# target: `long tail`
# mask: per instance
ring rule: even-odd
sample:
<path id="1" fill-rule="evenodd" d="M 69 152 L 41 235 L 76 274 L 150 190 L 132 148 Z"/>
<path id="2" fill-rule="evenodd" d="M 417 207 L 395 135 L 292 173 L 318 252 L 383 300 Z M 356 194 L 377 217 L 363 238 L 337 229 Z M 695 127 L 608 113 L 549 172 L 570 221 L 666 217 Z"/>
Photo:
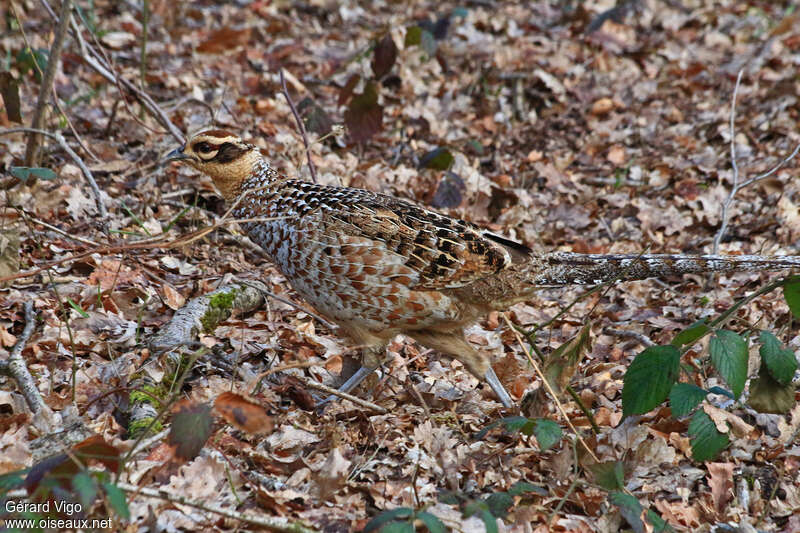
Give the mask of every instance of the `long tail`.
<path id="1" fill-rule="evenodd" d="M 583 254 L 563 252 L 553 252 L 540 257 L 539 269 L 534 278 L 536 285 L 561 285 L 576 284 L 591 285 L 614 280 L 624 281 L 637 280 L 653 277 L 664 277 L 692 273 L 719 272 L 769 271 L 787 270 L 800 267 L 800 256 L 768 256 L 746 255 L 734 256 L 667 254 L 646 254 L 642 255 L 630 254 Z"/>

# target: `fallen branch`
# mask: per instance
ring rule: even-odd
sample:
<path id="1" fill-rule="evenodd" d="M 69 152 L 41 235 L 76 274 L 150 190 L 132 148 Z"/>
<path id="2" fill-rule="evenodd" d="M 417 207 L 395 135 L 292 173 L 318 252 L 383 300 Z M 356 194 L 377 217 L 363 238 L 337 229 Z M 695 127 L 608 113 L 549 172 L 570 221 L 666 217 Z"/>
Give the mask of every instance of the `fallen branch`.
<path id="1" fill-rule="evenodd" d="M 223 286 L 214 291 L 193 299 L 176 311 L 169 323 L 161 329 L 149 342 L 151 350 L 158 353 L 195 342 L 200 333 L 213 330 L 220 323 L 227 319 L 235 309 L 245 313 L 253 311 L 262 306 L 265 301 L 263 291 L 243 282 L 238 282 Z"/>
<path id="2" fill-rule="evenodd" d="M 28 136 L 28 143 L 26 148 L 25 161 L 26 166 L 33 167 L 39 166 L 39 150 L 41 143 L 41 134 L 38 130 L 42 129 L 44 121 L 46 105 L 51 93 L 51 89 L 60 60 L 61 51 L 66 35 L 73 0 L 62 0 L 61 9 L 57 19 L 54 39 L 49 53 L 46 67 L 43 75 L 38 98 Z"/>
<path id="3" fill-rule="evenodd" d="M 5 135 L 22 132 L 34 133 L 50 137 L 56 141 L 80 169 L 89 185 L 93 195 L 98 211 L 103 218 L 107 218 L 108 213 L 102 198 L 101 192 L 96 182 L 92 173 L 80 157 L 67 143 L 64 137 L 59 132 L 50 132 L 42 129 L 21 127 L 0 130 L 0 135 Z"/>
<path id="4" fill-rule="evenodd" d="M 323 384 L 307 378 L 300 378 L 305 385 L 309 387 L 350 401 L 355 404 L 372 410 L 380 414 L 387 414 L 388 410 L 373 403 L 362 399 L 355 396 L 327 386 Z"/>
<path id="5" fill-rule="evenodd" d="M 313 182 L 317 184 L 317 179 L 316 168 L 312 160 L 309 142 L 304 124 L 288 92 L 283 69 L 279 69 L 279 70 L 282 87 L 282 92 L 288 103 L 298 126 L 305 148 L 310 174 Z"/>
<path id="6" fill-rule="evenodd" d="M 195 508 L 265 528 L 271 531 L 291 533 L 316 533 L 316 531 L 298 522 L 291 522 L 285 519 L 239 512 L 213 504 L 189 499 L 184 496 L 171 493 L 164 490 L 156 490 L 143 487 L 139 487 L 125 483 L 116 483 L 118 488 L 130 494 L 159 499 Z"/>
<path id="7" fill-rule="evenodd" d="M 0 373 L 12 378 L 16 381 L 19 388 L 33 414 L 37 414 L 41 411 L 48 409 L 29 370 L 22 356 L 22 352 L 33 331 L 35 324 L 35 314 L 32 300 L 24 303 L 25 325 L 23 331 L 11 351 L 7 360 L 0 361 Z"/>
<path id="8" fill-rule="evenodd" d="M 633 331 L 614 328 L 604 328 L 604 333 L 621 337 L 633 339 L 640 343 L 642 346 L 649 347 L 657 345 L 650 338 L 643 334 Z"/>

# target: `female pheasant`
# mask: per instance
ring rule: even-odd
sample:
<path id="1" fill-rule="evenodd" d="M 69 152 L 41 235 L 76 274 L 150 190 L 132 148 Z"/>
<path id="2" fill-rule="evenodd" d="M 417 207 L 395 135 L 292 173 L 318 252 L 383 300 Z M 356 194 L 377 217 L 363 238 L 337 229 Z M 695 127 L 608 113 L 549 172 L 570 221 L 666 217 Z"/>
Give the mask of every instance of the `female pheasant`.
<path id="1" fill-rule="evenodd" d="M 342 387 L 350 390 L 377 367 L 388 342 L 400 332 L 462 362 L 473 375 L 485 378 L 505 407 L 514 404 L 494 373 L 487 358 L 465 341 L 463 329 L 492 310 L 501 310 L 529 298 L 537 287 L 571 284 L 593 284 L 616 279 L 629 280 L 696 272 L 718 272 L 787 269 L 800 266 L 800 257 L 649 255 L 590 255 L 567 253 L 534 254 L 529 248 L 458 219 L 454 219 L 391 196 L 353 188 L 323 186 L 280 176 L 255 146 L 224 130 L 210 130 L 195 135 L 182 147 L 168 154 L 167 161 L 178 160 L 210 176 L 226 201 L 233 206 L 232 216 L 242 219 L 261 219 L 241 224 L 252 240 L 264 249 L 295 290 L 364 349 L 362 369 Z"/>

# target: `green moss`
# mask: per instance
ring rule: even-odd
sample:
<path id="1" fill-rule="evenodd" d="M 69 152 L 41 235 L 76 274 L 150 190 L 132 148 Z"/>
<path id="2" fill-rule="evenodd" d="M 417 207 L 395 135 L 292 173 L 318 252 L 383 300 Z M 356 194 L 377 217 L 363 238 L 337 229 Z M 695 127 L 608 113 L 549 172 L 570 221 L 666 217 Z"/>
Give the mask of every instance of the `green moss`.
<path id="1" fill-rule="evenodd" d="M 230 316 L 233 303 L 239 291 L 235 289 L 225 292 L 217 293 L 210 298 L 207 312 L 199 319 L 205 333 L 212 333 L 218 324 Z"/>
<path id="2" fill-rule="evenodd" d="M 153 424 L 154 418 L 152 417 L 146 417 L 142 419 L 130 422 L 128 429 L 128 439 L 135 439 L 141 436 L 142 432 L 147 431 L 147 435 L 153 435 L 163 430 L 163 424 L 157 421 Z"/>
<path id="3" fill-rule="evenodd" d="M 166 392 L 162 386 L 158 385 L 141 385 L 139 389 L 131 392 L 129 396 L 129 400 L 131 404 L 150 404 L 157 408 L 160 407 L 161 402 L 157 400 L 163 398 Z"/>

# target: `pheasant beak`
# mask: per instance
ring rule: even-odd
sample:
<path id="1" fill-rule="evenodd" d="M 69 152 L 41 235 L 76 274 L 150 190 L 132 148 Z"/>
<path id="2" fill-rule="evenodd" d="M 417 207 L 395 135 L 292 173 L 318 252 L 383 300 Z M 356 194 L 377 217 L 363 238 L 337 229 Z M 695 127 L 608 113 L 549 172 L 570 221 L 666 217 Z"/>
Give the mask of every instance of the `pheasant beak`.
<path id="1" fill-rule="evenodd" d="M 191 156 L 184 153 L 185 145 L 184 145 L 168 153 L 162 162 L 167 163 L 173 161 L 179 161 L 184 160 L 191 159 Z"/>

